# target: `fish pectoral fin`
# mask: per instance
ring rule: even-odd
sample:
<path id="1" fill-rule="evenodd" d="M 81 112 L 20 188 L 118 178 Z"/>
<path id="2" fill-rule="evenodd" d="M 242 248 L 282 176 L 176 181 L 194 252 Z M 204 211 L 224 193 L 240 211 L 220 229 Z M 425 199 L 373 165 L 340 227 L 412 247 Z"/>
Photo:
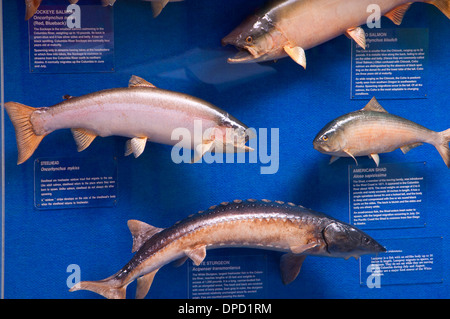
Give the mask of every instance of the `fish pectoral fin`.
<path id="1" fill-rule="evenodd" d="M 194 249 L 185 251 L 186 256 L 187 256 L 193 261 L 196 266 L 199 266 L 206 256 L 206 246 L 201 246 Z"/>
<path id="2" fill-rule="evenodd" d="M 128 220 L 127 224 L 132 235 L 133 240 L 132 251 L 133 252 L 137 251 L 147 240 L 163 230 L 163 228 L 158 228 L 150 225 L 141 221 L 135 220 Z"/>
<path id="3" fill-rule="evenodd" d="M 310 243 L 306 244 L 290 245 L 290 251 L 294 254 L 301 254 L 306 252 L 309 250 L 314 248 L 318 246 L 318 244 L 316 243 Z"/>
<path id="4" fill-rule="evenodd" d="M 403 153 L 405 154 L 411 150 L 412 149 L 419 146 L 423 145 L 423 143 L 419 142 L 417 143 L 415 143 L 403 146 L 400 148 Z"/>
<path id="5" fill-rule="evenodd" d="M 155 276 L 159 269 L 157 269 L 145 275 L 138 278 L 137 281 L 137 285 L 135 298 L 138 299 L 144 299 L 147 294 L 150 288 Z"/>
<path id="6" fill-rule="evenodd" d="M 404 16 L 406 12 L 409 8 L 411 6 L 412 2 L 410 2 L 396 7 L 390 11 L 385 14 L 385 17 L 389 18 L 394 24 L 399 25 L 401 24 Z"/>
<path id="7" fill-rule="evenodd" d="M 355 27 L 347 29 L 345 34 L 350 38 L 354 40 L 360 47 L 364 49 L 366 48 L 366 44 L 365 31 L 360 27 Z"/>
<path id="8" fill-rule="evenodd" d="M 96 134 L 88 130 L 80 128 L 76 128 L 78 129 L 71 129 L 71 131 L 75 140 L 77 147 L 78 152 L 80 152 L 86 149 L 92 142 L 97 136 Z"/>
<path id="9" fill-rule="evenodd" d="M 143 152 L 145 148 L 147 141 L 147 137 L 136 137 L 131 139 L 126 142 L 125 152 L 125 156 L 127 156 L 133 153 L 135 158 L 139 157 Z"/>
<path id="10" fill-rule="evenodd" d="M 203 156 L 206 152 L 211 151 L 214 146 L 214 140 L 205 142 L 196 146 L 194 150 L 194 157 L 191 161 L 191 163 L 195 163 L 199 161 Z"/>
<path id="11" fill-rule="evenodd" d="M 128 87 L 146 87 L 155 88 L 157 87 L 144 79 L 138 76 L 134 75 L 132 75 L 129 81 Z"/>
<path id="12" fill-rule="evenodd" d="M 384 108 L 380 105 L 375 97 L 374 96 L 362 110 L 367 111 L 383 112 L 388 113 Z"/>
<path id="13" fill-rule="evenodd" d="M 330 164 L 334 163 L 336 161 L 341 157 L 338 156 L 331 156 L 329 163 Z"/>
<path id="14" fill-rule="evenodd" d="M 377 154 L 370 154 L 369 157 L 373 159 L 377 167 L 379 166 L 380 158 L 379 160 L 379 155 Z"/>
<path id="15" fill-rule="evenodd" d="M 161 13 L 162 9 L 166 6 L 169 1 L 170 0 L 159 0 L 157 1 L 153 1 L 151 2 L 153 13 L 153 17 L 155 18 Z"/>
<path id="16" fill-rule="evenodd" d="M 283 284 L 288 284 L 292 282 L 298 275 L 301 269 L 303 263 L 307 255 L 298 255 L 291 253 L 287 253 L 282 256 L 280 262 L 280 267 L 282 279 Z"/>
<path id="17" fill-rule="evenodd" d="M 358 164 L 358 163 L 355 157 L 351 152 L 347 150 L 343 150 L 343 152 L 345 152 L 348 156 L 353 158 L 356 164 L 357 166 Z"/>
<path id="18" fill-rule="evenodd" d="M 306 69 L 306 57 L 305 52 L 303 49 L 303 48 L 296 46 L 297 47 L 292 47 L 288 45 L 285 45 L 283 49 L 294 61 L 300 65 L 305 69 Z"/>

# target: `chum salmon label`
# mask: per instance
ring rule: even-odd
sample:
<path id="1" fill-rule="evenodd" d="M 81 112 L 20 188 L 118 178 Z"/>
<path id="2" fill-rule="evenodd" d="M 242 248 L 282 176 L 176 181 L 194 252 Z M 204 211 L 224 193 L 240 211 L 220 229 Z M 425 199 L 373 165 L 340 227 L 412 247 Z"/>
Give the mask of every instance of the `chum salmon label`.
<path id="1" fill-rule="evenodd" d="M 40 158 L 35 160 L 34 166 L 35 194 L 35 207 L 39 209 L 54 209 L 75 208 L 98 207 L 110 207 L 115 205 L 117 201 L 117 161 L 113 158 L 100 161 L 78 158 L 56 158 L 46 159 Z"/>

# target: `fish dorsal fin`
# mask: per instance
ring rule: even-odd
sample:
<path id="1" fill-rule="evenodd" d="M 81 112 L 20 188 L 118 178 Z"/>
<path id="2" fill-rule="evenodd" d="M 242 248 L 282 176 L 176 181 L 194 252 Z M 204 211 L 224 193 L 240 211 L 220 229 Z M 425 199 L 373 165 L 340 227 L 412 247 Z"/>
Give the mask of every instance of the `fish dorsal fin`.
<path id="1" fill-rule="evenodd" d="M 206 256 L 206 246 L 201 246 L 194 249 L 185 251 L 186 256 L 187 256 L 193 261 L 196 266 L 199 266 Z"/>
<path id="2" fill-rule="evenodd" d="M 288 253 L 281 256 L 280 267 L 282 277 L 282 281 L 284 284 L 288 284 L 294 280 L 298 275 L 301 269 L 303 263 L 307 255 L 299 255 Z"/>
<path id="3" fill-rule="evenodd" d="M 79 129 L 71 129 L 73 136 L 77 146 L 77 150 L 80 152 L 86 149 L 90 145 L 97 135 L 85 129 L 77 128 Z"/>
<path id="4" fill-rule="evenodd" d="M 137 285 L 135 298 L 138 299 L 144 299 L 148 292 L 150 288 L 155 276 L 159 269 L 157 269 L 145 275 L 138 278 L 137 281 Z"/>
<path id="5" fill-rule="evenodd" d="M 362 110 L 367 111 L 383 112 L 388 113 L 378 102 L 374 96 Z"/>
<path id="6" fill-rule="evenodd" d="M 390 11 L 385 14 L 385 17 L 389 18 L 391 21 L 397 25 L 400 25 L 406 12 L 409 8 L 411 6 L 412 2 L 410 2 L 396 7 Z"/>
<path id="7" fill-rule="evenodd" d="M 346 33 L 347 37 L 348 37 L 354 40 L 360 47 L 364 49 L 366 48 L 366 44 L 365 31 L 360 27 L 354 27 L 356 28 L 351 28 L 347 29 Z"/>
<path id="8" fill-rule="evenodd" d="M 142 78 L 135 75 L 132 75 L 129 81 L 128 87 L 144 87 L 157 88 L 154 85 Z"/>
<path id="9" fill-rule="evenodd" d="M 132 235 L 133 241 L 132 252 L 136 251 L 150 238 L 164 229 L 162 228 L 158 228 L 137 220 L 129 220 L 127 224 L 129 228 Z"/>

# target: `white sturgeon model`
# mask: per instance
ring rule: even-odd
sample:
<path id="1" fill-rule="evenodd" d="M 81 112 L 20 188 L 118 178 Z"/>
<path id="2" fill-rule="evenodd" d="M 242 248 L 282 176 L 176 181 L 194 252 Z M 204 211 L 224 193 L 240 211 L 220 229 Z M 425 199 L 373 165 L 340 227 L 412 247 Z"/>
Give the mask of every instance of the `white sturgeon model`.
<path id="1" fill-rule="evenodd" d="M 281 259 L 282 280 L 286 285 L 296 278 L 307 255 L 348 258 L 353 257 L 357 258 L 365 254 L 376 254 L 387 250 L 366 234 L 352 226 L 325 215 L 294 204 L 275 201 L 250 199 L 245 201 L 237 200 L 230 203 L 225 202 L 189 217 L 165 229 L 157 228 L 135 220 L 130 220 L 128 224 L 133 237 L 133 246 L 132 251 L 136 253 L 130 261 L 114 275 L 99 281 L 82 281 L 74 285 L 69 291 L 89 290 L 102 295 L 107 298 L 126 298 L 126 286 L 137 278 L 137 287 L 136 298 L 145 298 L 157 271 L 169 262 L 177 260 L 179 265 L 189 257 L 197 266 L 205 259 L 207 249 L 227 247 L 242 247 L 257 248 L 287 252 Z"/>

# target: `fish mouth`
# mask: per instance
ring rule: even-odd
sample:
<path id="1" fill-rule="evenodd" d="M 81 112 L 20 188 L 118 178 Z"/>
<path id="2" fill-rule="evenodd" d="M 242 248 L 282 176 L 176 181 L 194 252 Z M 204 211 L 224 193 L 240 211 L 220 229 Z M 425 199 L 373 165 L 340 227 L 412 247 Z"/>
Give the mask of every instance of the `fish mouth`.
<path id="1" fill-rule="evenodd" d="M 242 48 L 238 48 L 239 52 L 233 57 L 226 60 L 230 63 L 239 63 L 254 62 L 262 60 L 263 53 L 258 53 L 256 49 L 250 46 L 246 46 Z"/>

